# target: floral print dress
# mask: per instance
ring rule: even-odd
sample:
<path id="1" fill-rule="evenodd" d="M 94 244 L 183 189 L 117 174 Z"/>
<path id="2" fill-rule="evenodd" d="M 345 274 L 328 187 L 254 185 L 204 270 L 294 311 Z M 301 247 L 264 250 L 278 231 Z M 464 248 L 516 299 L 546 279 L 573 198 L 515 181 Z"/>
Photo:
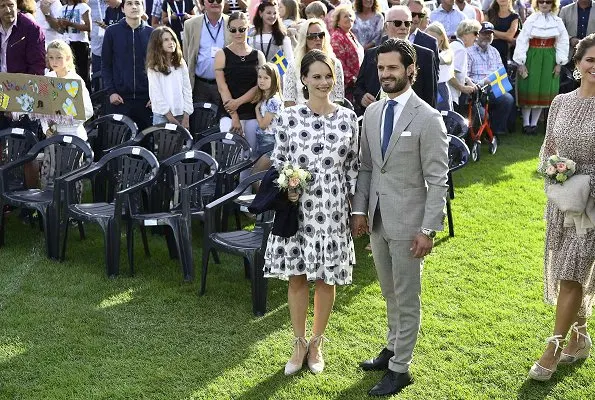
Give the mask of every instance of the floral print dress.
<path id="1" fill-rule="evenodd" d="M 294 236 L 286 238 L 270 234 L 265 254 L 264 277 L 274 277 L 286 280 L 291 276 L 305 275 L 309 281 L 321 280 L 330 285 L 350 284 L 352 280 L 352 266 L 355 262 L 355 253 L 348 221 L 349 215 L 348 196 L 354 194 L 358 168 L 358 129 L 357 118 L 354 112 L 339 106 L 332 113 L 322 116 L 314 113 L 305 105 L 297 105 L 285 109 L 280 115 L 275 128 L 276 144 L 271 159 L 276 168 L 280 168 L 286 163 L 298 166 L 312 173 L 313 179 L 299 198 L 298 231 Z"/>

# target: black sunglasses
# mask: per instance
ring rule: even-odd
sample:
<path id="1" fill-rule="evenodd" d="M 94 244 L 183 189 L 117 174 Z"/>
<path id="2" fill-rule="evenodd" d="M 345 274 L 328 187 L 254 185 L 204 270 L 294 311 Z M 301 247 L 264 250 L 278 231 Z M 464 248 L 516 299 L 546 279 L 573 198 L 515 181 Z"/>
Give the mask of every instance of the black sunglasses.
<path id="1" fill-rule="evenodd" d="M 238 28 L 228 28 L 228 29 L 230 33 L 235 34 L 236 32 L 245 33 L 248 28 L 246 27 L 240 27 Z"/>
<path id="2" fill-rule="evenodd" d="M 321 40 L 325 38 L 326 33 L 324 32 L 318 32 L 314 33 L 308 33 L 305 37 L 309 40 L 321 39 Z"/>
<path id="3" fill-rule="evenodd" d="M 400 27 L 404 24 L 405 27 L 408 28 L 410 27 L 412 22 L 410 21 L 392 20 L 394 21 L 386 21 L 386 23 L 392 23 L 395 27 L 399 28 Z"/>
<path id="4" fill-rule="evenodd" d="M 208 2 L 212 4 L 216 2 L 217 4 L 221 4 L 223 0 L 208 0 Z"/>
<path id="5" fill-rule="evenodd" d="M 538 0 L 537 3 L 540 4 L 546 4 L 550 5 L 554 2 L 551 0 Z"/>
<path id="6" fill-rule="evenodd" d="M 426 13 L 422 12 L 411 12 L 412 16 L 412 18 L 419 17 L 421 19 L 425 18 L 426 17 Z"/>

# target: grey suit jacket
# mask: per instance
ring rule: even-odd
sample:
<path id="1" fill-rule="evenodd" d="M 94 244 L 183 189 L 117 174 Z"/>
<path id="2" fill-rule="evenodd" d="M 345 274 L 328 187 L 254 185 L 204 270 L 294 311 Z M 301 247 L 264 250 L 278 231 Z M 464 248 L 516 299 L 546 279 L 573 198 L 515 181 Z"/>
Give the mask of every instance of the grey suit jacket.
<path id="1" fill-rule="evenodd" d="M 202 29 L 205 16 L 206 15 L 202 14 L 185 21 L 184 26 L 184 31 L 183 56 L 188 66 L 189 75 L 192 88 L 194 87 L 196 62 L 199 48 Z M 231 42 L 231 36 L 227 28 L 228 20 L 228 16 L 224 14 L 223 17 L 223 24 L 222 29 L 224 33 L 224 43 L 227 47 Z"/>
<path id="2" fill-rule="evenodd" d="M 576 2 L 563 7 L 562 8 L 559 13 L 559 16 L 562 20 L 567 30 L 569 37 L 572 38 L 577 36 L 578 20 L 578 6 Z M 595 1 L 592 2 L 591 10 L 589 14 L 589 18 L 587 26 L 587 35 L 595 32 Z M 569 61 L 571 61 L 574 54 L 574 48 L 570 47 L 569 52 Z"/>
<path id="3" fill-rule="evenodd" d="M 362 212 L 368 214 L 370 229 L 373 227 L 374 215 L 378 204 L 386 233 L 392 240 L 410 240 L 418 233 L 421 227 L 436 230 L 442 230 L 447 189 L 448 157 L 448 141 L 445 127 L 440 113 L 432 108 L 413 93 L 404 108 L 398 119 L 384 158 L 381 153 L 381 122 L 383 108 L 386 100 L 377 101 L 368 107 L 364 115 L 360 146 L 360 169 L 352 205 L 353 212 Z"/>

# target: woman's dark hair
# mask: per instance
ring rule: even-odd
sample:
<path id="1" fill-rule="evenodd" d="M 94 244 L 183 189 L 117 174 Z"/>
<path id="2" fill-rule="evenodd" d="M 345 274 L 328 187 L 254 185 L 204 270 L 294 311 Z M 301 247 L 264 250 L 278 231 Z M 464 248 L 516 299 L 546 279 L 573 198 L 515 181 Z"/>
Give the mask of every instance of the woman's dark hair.
<path id="1" fill-rule="evenodd" d="M 230 14 L 228 21 L 227 26 L 229 29 L 231 22 L 232 22 L 236 20 L 242 20 L 248 23 L 249 25 L 249 19 L 248 14 L 245 13 L 240 11 L 235 11 Z"/>
<path id="2" fill-rule="evenodd" d="M 377 51 L 377 55 L 391 52 L 395 52 L 400 54 L 401 61 L 406 69 L 411 65 L 414 65 L 414 70 L 413 74 L 409 76 L 410 83 L 413 84 L 415 81 L 417 74 L 417 61 L 416 52 L 412 44 L 405 40 L 395 38 L 391 38 L 379 45 Z"/>
<path id="3" fill-rule="evenodd" d="M 494 25 L 498 23 L 500 19 L 499 15 L 500 7 L 497 1 L 498 0 L 493 0 L 492 4 L 491 4 L 486 13 L 486 19 Z M 510 12 L 513 13 L 515 12 L 512 6 L 512 2 L 509 0 L 508 3 Z"/>
<path id="4" fill-rule="evenodd" d="M 588 49 L 595 46 L 595 33 L 592 33 L 579 41 L 576 47 L 575 53 L 573 57 L 575 64 L 577 64 L 581 61 Z"/>
<path id="5" fill-rule="evenodd" d="M 305 84 L 303 84 L 303 77 L 307 76 L 310 70 L 310 66 L 314 63 L 318 61 L 323 63 L 327 65 L 331 72 L 333 78 L 333 82 L 336 83 L 335 66 L 333 59 L 318 49 L 314 49 L 306 53 L 303 57 L 301 62 L 300 71 L 300 77 L 302 81 L 304 98 L 307 99 L 309 98 L 308 90 Z"/>
<path id="6" fill-rule="evenodd" d="M 263 29 L 264 23 L 260 13 L 264 11 L 268 7 L 273 7 L 277 8 L 278 4 L 275 0 L 263 0 L 259 5 L 253 19 L 253 23 L 256 33 L 261 33 Z M 284 24 L 279 22 L 279 16 L 272 26 L 272 35 L 275 45 L 281 46 L 286 35 L 285 30 Z"/>
<path id="7" fill-rule="evenodd" d="M 354 6 L 355 12 L 360 13 L 364 11 L 363 0 L 355 0 L 354 2 Z M 375 13 L 379 13 L 380 11 L 380 5 L 378 0 L 374 0 L 371 8 Z"/>

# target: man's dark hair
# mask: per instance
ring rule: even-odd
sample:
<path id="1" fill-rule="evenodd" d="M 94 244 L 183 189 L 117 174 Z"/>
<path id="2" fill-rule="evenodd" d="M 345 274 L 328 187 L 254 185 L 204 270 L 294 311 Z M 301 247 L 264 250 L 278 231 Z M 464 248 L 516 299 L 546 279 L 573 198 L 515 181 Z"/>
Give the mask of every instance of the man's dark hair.
<path id="1" fill-rule="evenodd" d="M 395 52 L 400 54 L 401 61 L 406 69 L 411 65 L 414 65 L 414 70 L 413 74 L 409 76 L 410 83 L 413 84 L 415 81 L 417 73 L 417 57 L 415 49 L 411 43 L 405 40 L 394 38 L 390 38 L 377 47 L 377 55 L 384 53 Z"/>

